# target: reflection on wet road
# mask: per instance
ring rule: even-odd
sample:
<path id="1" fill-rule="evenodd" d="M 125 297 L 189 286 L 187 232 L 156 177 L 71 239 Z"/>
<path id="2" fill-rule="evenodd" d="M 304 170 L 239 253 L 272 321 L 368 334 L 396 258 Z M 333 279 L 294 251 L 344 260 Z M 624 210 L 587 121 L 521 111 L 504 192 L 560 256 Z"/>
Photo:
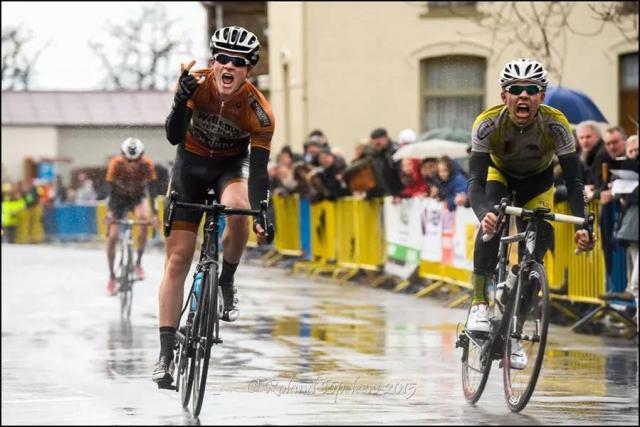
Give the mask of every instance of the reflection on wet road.
<path id="1" fill-rule="evenodd" d="M 103 249 L 39 245 L 35 246 L 2 245 L 2 424 L 295 424 L 638 424 L 637 348 L 630 341 L 574 334 L 563 327 L 552 325 L 541 377 L 531 401 L 522 414 L 511 414 L 504 403 L 501 371 L 495 362 L 486 392 L 475 407 L 465 403 L 461 388 L 460 351 L 455 349 L 456 323 L 464 321 L 466 310 L 442 308 L 437 302 L 351 284 L 343 285 L 310 281 L 302 276 L 290 276 L 283 270 L 242 264 L 237 273 L 241 315 L 237 322 L 220 326 L 224 344 L 214 348 L 202 413 L 198 421 L 181 409 L 178 392 L 158 390 L 149 378 L 159 350 L 157 315 L 157 292 L 161 276 L 162 254 L 154 249 L 145 255 L 146 281 L 135 284 L 132 320 L 120 321 L 118 299 L 105 296 L 106 264 Z"/>

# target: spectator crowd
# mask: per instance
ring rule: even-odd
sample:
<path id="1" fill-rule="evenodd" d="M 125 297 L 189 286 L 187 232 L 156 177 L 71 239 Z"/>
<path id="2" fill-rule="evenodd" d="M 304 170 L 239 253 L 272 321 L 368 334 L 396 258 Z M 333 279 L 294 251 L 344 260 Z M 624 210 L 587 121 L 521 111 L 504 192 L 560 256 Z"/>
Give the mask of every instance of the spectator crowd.
<path id="1" fill-rule="evenodd" d="M 394 142 L 385 128 L 375 128 L 368 137 L 356 143 L 350 160 L 337 148 L 332 148 L 325 133 L 319 129 L 311 132 L 304 143 L 302 153 L 297 153 L 288 145 L 284 146 L 269 165 L 270 184 L 273 194 L 297 194 L 313 203 L 349 196 L 366 199 L 389 196 L 396 202 L 403 198 L 418 197 L 430 197 L 446 202 L 446 208 L 453 212 L 458 206 L 469 206 L 467 195 L 467 173 L 458 161 L 447 156 L 438 157 L 394 159 L 394 154 L 402 145 L 416 143 L 416 133 L 410 129 L 403 130 Z M 605 264 L 608 278 L 612 273 L 612 254 L 618 246 L 625 249 L 627 260 L 627 288 L 625 293 L 637 297 L 638 269 L 638 134 L 628 136 L 622 127 L 610 126 L 603 133 L 598 123 L 591 121 L 584 121 L 575 126 L 574 133 L 587 199 L 600 204 L 600 240 L 605 256 Z M 37 206 L 50 206 L 63 203 L 89 204 L 107 197 L 102 188 L 95 188 L 93 181 L 83 172 L 79 172 L 71 187 L 64 186 L 62 177 L 57 176 L 54 183 L 41 183 L 31 178 L 17 183 L 2 182 L 2 217 L 3 241 L 14 241 L 18 212 Z M 566 200 L 567 193 L 559 166 L 555 165 L 556 202 Z M 165 193 L 169 173 L 165 167 L 157 167 L 159 189 L 156 194 Z M 624 178 L 628 185 L 616 188 L 615 180 Z"/>

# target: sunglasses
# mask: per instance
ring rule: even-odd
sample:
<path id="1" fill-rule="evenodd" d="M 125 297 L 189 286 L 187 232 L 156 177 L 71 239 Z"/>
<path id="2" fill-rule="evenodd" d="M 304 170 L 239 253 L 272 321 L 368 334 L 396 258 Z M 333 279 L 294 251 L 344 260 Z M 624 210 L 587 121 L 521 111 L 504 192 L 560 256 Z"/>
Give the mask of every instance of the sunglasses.
<path id="1" fill-rule="evenodd" d="M 509 93 L 513 95 L 520 95 L 524 90 L 529 95 L 534 95 L 539 93 L 543 90 L 540 86 L 536 85 L 512 85 L 505 88 Z"/>
<path id="2" fill-rule="evenodd" d="M 234 56 L 228 55 L 222 53 L 218 53 L 213 55 L 213 59 L 221 64 L 225 65 L 230 62 L 237 67 L 242 67 L 250 65 L 250 61 L 243 57 Z"/>

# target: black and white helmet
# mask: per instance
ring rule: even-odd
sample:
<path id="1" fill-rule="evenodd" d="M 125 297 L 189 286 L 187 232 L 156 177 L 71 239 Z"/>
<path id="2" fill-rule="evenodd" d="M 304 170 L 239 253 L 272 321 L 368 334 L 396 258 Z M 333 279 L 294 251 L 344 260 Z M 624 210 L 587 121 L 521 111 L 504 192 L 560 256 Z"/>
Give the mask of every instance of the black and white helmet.
<path id="1" fill-rule="evenodd" d="M 142 142 L 137 138 L 129 137 L 122 142 L 121 147 L 121 152 L 127 159 L 132 160 L 138 159 L 142 155 L 144 151 L 144 146 Z"/>
<path id="2" fill-rule="evenodd" d="M 212 56 L 220 49 L 232 52 L 240 53 L 247 57 L 253 66 L 257 64 L 259 57 L 260 44 L 258 38 L 251 32 L 239 26 L 231 26 L 221 28 L 216 30 L 210 40 L 210 48 Z"/>
<path id="3" fill-rule="evenodd" d="M 548 84 L 547 74 L 545 69 L 537 60 L 521 58 L 508 62 L 504 67 L 500 76 L 500 84 L 502 88 L 507 86 L 516 81 L 526 81 L 538 84 L 544 88 L 546 88 Z"/>

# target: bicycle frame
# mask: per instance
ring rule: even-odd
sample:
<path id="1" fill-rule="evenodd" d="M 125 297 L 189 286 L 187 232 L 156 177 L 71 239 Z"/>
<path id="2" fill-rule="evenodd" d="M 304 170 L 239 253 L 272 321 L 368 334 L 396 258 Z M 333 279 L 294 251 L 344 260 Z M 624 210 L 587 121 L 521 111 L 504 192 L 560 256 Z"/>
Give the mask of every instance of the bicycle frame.
<path id="1" fill-rule="evenodd" d="M 180 326 L 176 332 L 178 355 L 178 370 L 177 379 L 182 378 L 182 402 L 185 409 L 193 391 L 193 414 L 197 417 L 201 409 L 206 385 L 206 378 L 212 345 L 223 343 L 219 336 L 219 321 L 222 314 L 220 288 L 218 281 L 219 257 L 219 218 L 223 215 L 242 215 L 259 217 L 268 241 L 273 235 L 273 231 L 266 218 L 267 200 L 263 201 L 259 210 L 229 208 L 215 202 L 200 204 L 177 202 L 177 192 L 171 192 L 164 225 L 166 238 L 170 235 L 175 207 L 195 209 L 206 214 L 205 218 L 204 233 L 200 256 L 189 293 L 178 319 L 178 326 L 185 311 L 190 306 L 184 330 Z M 195 277 L 203 272 L 199 295 L 194 295 Z M 194 310 L 191 304 L 194 297 L 198 308 Z M 180 383 L 178 379 L 175 390 L 179 391 Z M 213 199 L 213 189 L 207 193 Z"/>

